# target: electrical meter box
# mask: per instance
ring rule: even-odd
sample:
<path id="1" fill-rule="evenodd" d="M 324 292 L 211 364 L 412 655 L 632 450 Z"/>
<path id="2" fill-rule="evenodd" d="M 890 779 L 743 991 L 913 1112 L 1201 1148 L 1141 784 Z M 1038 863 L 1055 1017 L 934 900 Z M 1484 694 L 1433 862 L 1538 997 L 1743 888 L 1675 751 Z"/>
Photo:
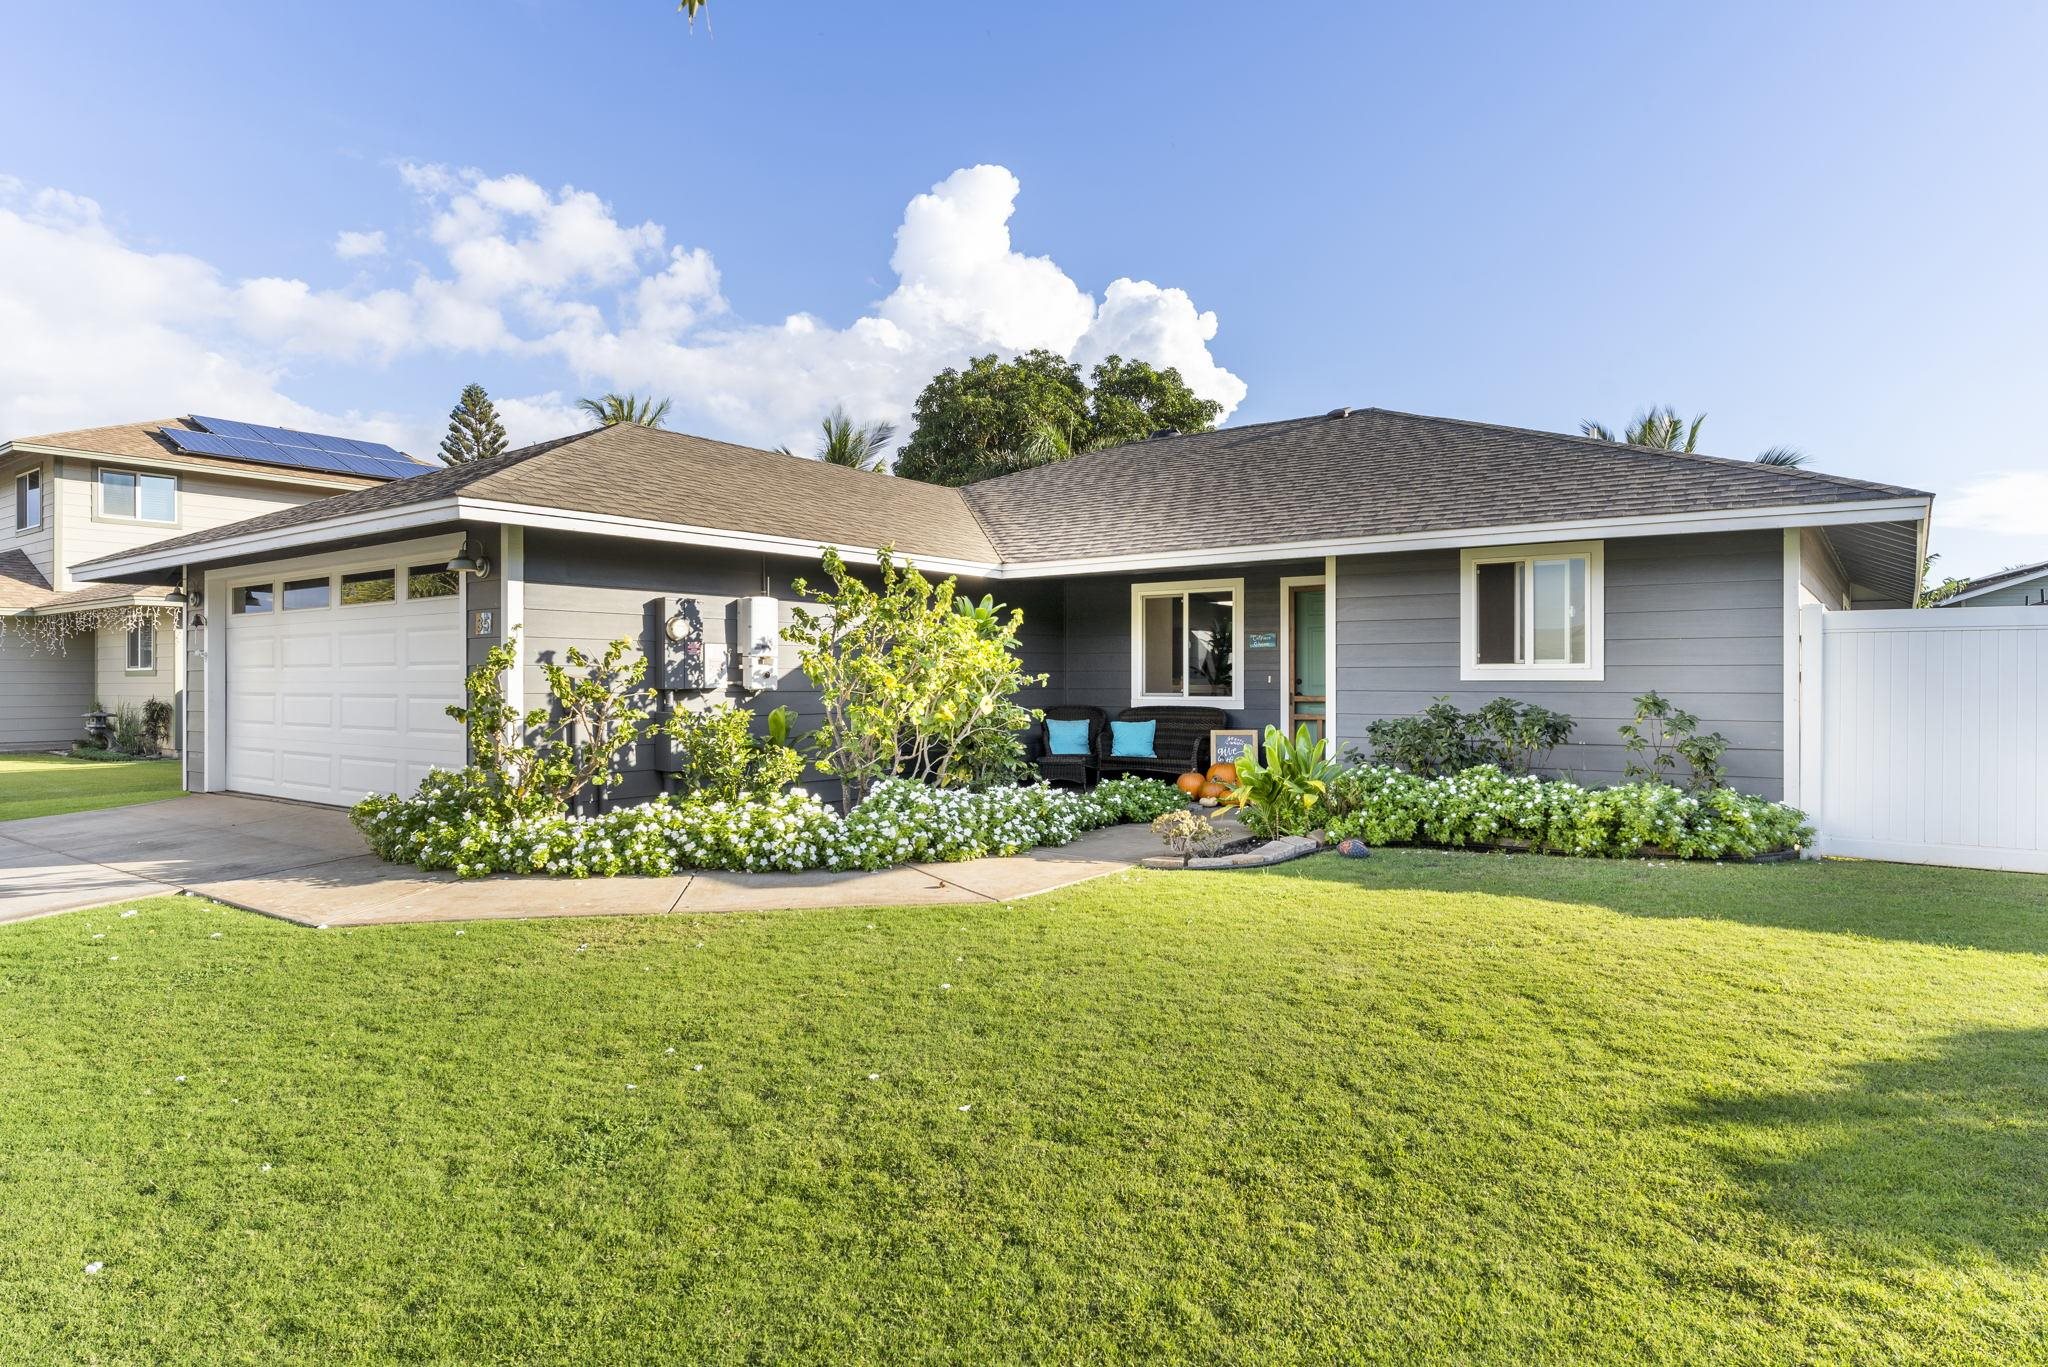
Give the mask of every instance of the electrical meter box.
<path id="1" fill-rule="evenodd" d="M 654 606 L 659 617 L 657 633 L 660 644 L 660 670 L 656 686 L 669 691 L 702 691 L 708 688 L 704 629 L 698 599 L 684 597 L 656 599 Z"/>
<path id="2" fill-rule="evenodd" d="M 737 621 L 736 648 L 740 687 L 753 692 L 775 690 L 779 684 L 780 603 L 772 596 L 752 596 L 736 601 Z"/>

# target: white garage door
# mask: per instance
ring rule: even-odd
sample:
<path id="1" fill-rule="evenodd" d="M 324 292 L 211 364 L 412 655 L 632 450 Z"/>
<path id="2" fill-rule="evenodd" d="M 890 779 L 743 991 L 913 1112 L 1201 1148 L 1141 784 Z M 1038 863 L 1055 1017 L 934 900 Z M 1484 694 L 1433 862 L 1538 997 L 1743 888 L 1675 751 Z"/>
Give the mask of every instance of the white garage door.
<path id="1" fill-rule="evenodd" d="M 463 698 L 463 633 L 458 583 L 440 564 L 384 564 L 325 571 L 298 570 L 260 579 L 237 576 L 228 589 L 226 693 L 226 785 L 229 790 L 336 804 L 349 804 L 370 793 L 411 792 L 432 767 L 459 768 L 464 761 L 464 735 L 444 709 Z"/>

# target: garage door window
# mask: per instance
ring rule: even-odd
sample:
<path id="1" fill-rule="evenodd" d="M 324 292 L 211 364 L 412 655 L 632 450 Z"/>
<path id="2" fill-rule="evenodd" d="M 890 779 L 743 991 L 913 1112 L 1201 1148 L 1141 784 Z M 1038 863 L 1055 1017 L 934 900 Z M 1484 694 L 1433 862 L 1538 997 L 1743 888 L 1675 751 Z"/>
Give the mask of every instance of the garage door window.
<path id="1" fill-rule="evenodd" d="M 442 565 L 412 566 L 407 572 L 409 600 L 454 596 L 459 591 L 458 574 Z"/>
<path id="2" fill-rule="evenodd" d="M 325 608 L 330 604 L 331 585 L 329 578 L 323 578 L 288 581 L 284 584 L 282 605 L 285 611 Z"/>
<path id="3" fill-rule="evenodd" d="M 395 571 L 379 570 L 342 575 L 339 601 L 345 606 L 395 602 L 396 588 Z"/>
<path id="4" fill-rule="evenodd" d="M 274 609 L 274 586 L 270 584 L 242 586 L 233 591 L 232 612 L 237 615 L 267 613 Z"/>

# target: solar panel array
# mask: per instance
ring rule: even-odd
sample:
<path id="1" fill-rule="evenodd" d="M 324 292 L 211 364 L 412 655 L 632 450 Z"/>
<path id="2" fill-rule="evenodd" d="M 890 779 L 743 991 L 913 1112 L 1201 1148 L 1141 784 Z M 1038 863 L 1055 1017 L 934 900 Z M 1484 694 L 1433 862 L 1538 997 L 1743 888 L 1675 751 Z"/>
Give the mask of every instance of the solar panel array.
<path id="1" fill-rule="evenodd" d="M 389 445 L 197 415 L 187 419 L 205 430 L 195 432 L 165 427 L 162 434 L 184 452 L 301 469 L 389 479 L 407 478 L 435 468 L 415 461 Z"/>

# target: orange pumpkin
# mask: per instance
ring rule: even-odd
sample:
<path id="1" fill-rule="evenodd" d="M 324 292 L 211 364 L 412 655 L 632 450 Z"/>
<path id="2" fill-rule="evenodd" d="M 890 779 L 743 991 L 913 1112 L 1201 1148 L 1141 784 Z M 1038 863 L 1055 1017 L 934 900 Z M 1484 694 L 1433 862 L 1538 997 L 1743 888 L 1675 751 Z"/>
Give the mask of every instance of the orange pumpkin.
<path id="1" fill-rule="evenodd" d="M 1205 800 L 1220 800 L 1229 792 L 1229 786 L 1219 781 L 1211 780 L 1203 783 L 1199 791 L 1199 796 Z"/>
<path id="2" fill-rule="evenodd" d="M 1207 781 L 1202 773 L 1196 772 L 1188 772 L 1180 775 L 1177 780 L 1177 785 L 1179 789 L 1191 797 L 1197 796 Z"/>
<path id="3" fill-rule="evenodd" d="M 1234 786 L 1239 781 L 1236 766 L 1228 762 L 1219 762 L 1209 767 L 1207 774 L 1208 780 L 1228 786 Z"/>

